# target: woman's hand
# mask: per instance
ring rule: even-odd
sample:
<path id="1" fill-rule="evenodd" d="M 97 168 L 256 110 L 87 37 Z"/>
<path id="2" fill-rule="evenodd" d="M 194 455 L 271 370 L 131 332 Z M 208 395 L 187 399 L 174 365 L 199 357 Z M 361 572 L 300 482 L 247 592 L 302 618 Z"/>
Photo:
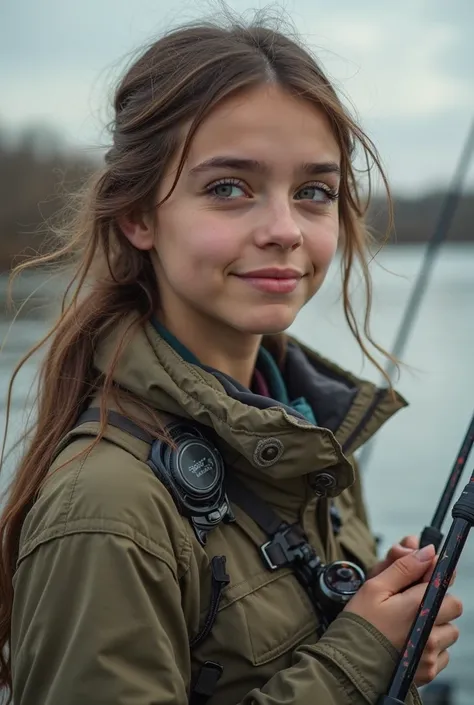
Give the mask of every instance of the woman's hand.
<path id="1" fill-rule="evenodd" d="M 399 543 L 392 545 L 392 546 L 387 553 L 385 559 L 377 563 L 368 574 L 369 579 L 379 574 L 388 567 L 396 560 L 412 552 L 417 549 L 419 545 L 419 541 L 418 537 L 414 535 L 404 537 Z"/>
<path id="2" fill-rule="evenodd" d="M 429 546 L 418 551 L 402 546 L 403 555 L 369 578 L 345 609 L 359 615 L 372 624 L 400 651 L 403 647 L 427 586 L 426 576 L 431 575 L 436 562 L 434 547 Z M 419 686 L 431 681 L 445 668 L 449 660 L 447 649 L 457 641 L 459 634 L 457 627 L 449 623 L 462 614 L 462 603 L 451 595 L 446 595 L 426 646 L 415 677 L 415 684 Z M 392 556 L 400 549 L 396 548 Z"/>
<path id="3" fill-rule="evenodd" d="M 410 535 L 403 538 L 400 542 L 393 545 L 387 553 L 385 559 L 377 563 L 368 574 L 368 579 L 375 577 L 397 560 L 402 557 L 408 555 L 418 548 L 419 544 L 419 538 L 414 535 Z M 431 563 L 424 576 L 418 582 L 423 583 L 427 583 L 430 579 L 437 561 L 437 555 Z M 451 580 L 450 587 L 454 584 L 456 573 L 455 571 Z"/>

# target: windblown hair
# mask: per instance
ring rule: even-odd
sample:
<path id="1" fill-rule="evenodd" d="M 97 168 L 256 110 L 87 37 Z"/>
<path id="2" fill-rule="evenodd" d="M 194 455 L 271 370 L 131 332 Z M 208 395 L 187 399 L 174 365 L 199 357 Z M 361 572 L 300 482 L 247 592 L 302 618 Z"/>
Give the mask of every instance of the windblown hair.
<path id="1" fill-rule="evenodd" d="M 21 528 L 25 517 L 45 479 L 60 439 L 70 430 L 93 393 L 101 392 L 103 421 L 97 442 L 104 431 L 107 399 L 121 404 L 113 380 L 116 364 L 135 327 L 143 325 L 159 307 L 158 288 L 149 252 L 135 249 L 117 225 L 118 217 L 138 209 L 157 210 L 155 200 L 158 187 L 172 158 L 180 155 L 180 165 L 168 198 L 176 185 L 196 130 L 218 104 L 238 92 L 264 84 L 275 84 L 326 113 L 341 150 L 341 174 L 339 202 L 343 304 L 347 322 L 363 353 L 382 372 L 368 345 L 390 357 L 370 336 L 371 283 L 369 269 L 371 241 L 363 219 L 369 199 L 361 193 L 354 161 L 357 154 L 365 159 L 369 198 L 371 169 L 377 170 L 388 192 L 388 185 L 375 147 L 348 112 L 315 59 L 298 41 L 271 27 L 257 16 L 250 24 L 234 20 L 185 26 L 170 32 L 149 46 L 126 72 L 115 91 L 112 142 L 102 169 L 85 185 L 68 226 L 62 230 L 60 246 L 52 253 L 36 258 L 15 268 L 14 275 L 31 266 L 72 263 L 72 274 L 59 317 L 47 335 L 17 365 L 10 384 L 7 405 L 10 410 L 13 383 L 22 365 L 41 347 L 48 344 L 40 369 L 34 424 L 21 440 L 27 447 L 13 479 L 0 522 L 0 687 L 11 689 L 10 635 L 13 598 L 12 578 L 16 565 Z M 105 333 L 130 319 L 131 306 L 136 314 L 125 328 L 107 373 L 100 376 L 93 364 L 94 347 Z M 350 299 L 350 281 L 357 261 L 363 274 L 367 306 L 361 333 Z M 157 432 L 151 409 L 148 430 Z M 183 125 L 191 125 L 183 142 Z"/>

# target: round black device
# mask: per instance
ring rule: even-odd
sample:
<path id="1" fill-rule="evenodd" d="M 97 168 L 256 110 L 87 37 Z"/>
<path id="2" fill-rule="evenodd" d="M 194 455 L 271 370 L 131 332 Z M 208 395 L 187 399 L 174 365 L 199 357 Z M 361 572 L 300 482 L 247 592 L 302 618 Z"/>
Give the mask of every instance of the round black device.
<path id="1" fill-rule="evenodd" d="M 171 471 L 176 480 L 180 481 L 186 487 L 190 494 L 199 497 L 213 491 L 222 478 L 222 459 L 212 447 L 201 439 L 185 438 L 181 440 L 177 453 L 171 455 Z"/>
<path id="2" fill-rule="evenodd" d="M 183 422 L 177 422 L 166 428 L 170 441 L 157 440 L 152 444 L 148 464 L 159 479 L 169 490 L 181 514 L 190 518 L 200 541 L 204 542 L 206 533 L 222 520 L 230 522 L 233 518 L 224 488 L 224 463 L 221 455 L 217 449 L 196 426 Z"/>

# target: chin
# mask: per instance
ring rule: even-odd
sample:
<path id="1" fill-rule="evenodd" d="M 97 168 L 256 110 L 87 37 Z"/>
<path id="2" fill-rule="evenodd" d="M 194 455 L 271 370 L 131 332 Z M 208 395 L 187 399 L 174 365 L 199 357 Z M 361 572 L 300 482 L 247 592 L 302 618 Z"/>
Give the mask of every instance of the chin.
<path id="1" fill-rule="evenodd" d="M 267 311 L 254 311 L 253 315 L 249 315 L 245 316 L 245 320 L 239 321 L 240 325 L 236 326 L 241 330 L 254 335 L 272 335 L 280 333 L 288 329 L 294 321 L 298 312 L 289 307 L 275 307 L 277 310 Z"/>

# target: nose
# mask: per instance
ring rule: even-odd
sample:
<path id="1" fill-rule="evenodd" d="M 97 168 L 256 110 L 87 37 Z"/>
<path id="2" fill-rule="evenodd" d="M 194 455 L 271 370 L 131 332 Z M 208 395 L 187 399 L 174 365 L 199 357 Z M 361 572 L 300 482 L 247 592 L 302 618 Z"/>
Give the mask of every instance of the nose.
<path id="1" fill-rule="evenodd" d="M 285 250 L 290 250 L 297 249 L 302 244 L 302 233 L 288 202 L 282 203 L 268 205 L 265 209 L 265 213 L 259 226 L 256 230 L 256 243 L 258 247 L 262 247 L 275 246 Z"/>

